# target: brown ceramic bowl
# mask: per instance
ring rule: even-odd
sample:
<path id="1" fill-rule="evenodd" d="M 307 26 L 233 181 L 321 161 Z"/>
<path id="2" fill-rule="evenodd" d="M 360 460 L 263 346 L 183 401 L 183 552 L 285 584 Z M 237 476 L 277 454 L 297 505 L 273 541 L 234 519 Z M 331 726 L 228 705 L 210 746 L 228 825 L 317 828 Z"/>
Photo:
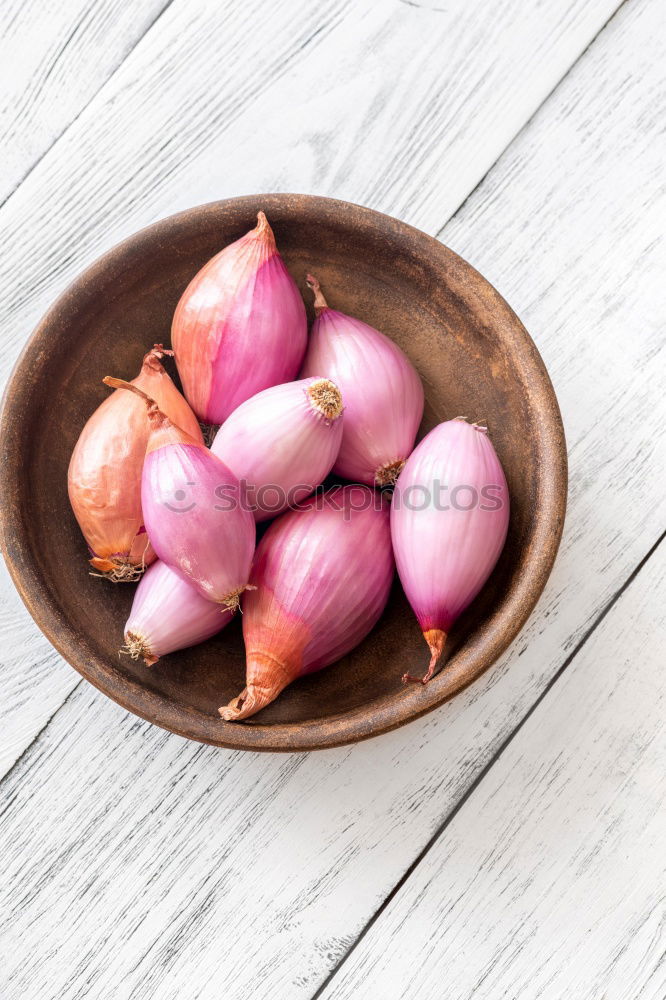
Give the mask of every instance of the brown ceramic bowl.
<path id="1" fill-rule="evenodd" d="M 99 259 L 61 296 L 32 335 L 14 371 L 5 396 L 1 428 L 4 471 L 0 504 L 4 553 L 15 584 L 34 619 L 61 654 L 90 682 L 136 715 L 183 736 L 222 747 L 294 752 L 340 745 L 383 733 L 435 708 L 485 671 L 517 635 L 542 591 L 556 555 L 565 513 L 567 474 L 563 428 L 553 388 L 537 350 L 518 318 L 492 286 L 461 258 L 434 239 L 394 219 L 348 203 L 308 196 L 269 195 L 234 199 L 194 208 L 143 230 Z M 406 351 L 423 378 L 427 398 L 422 434 L 440 421 L 462 414 L 486 421 L 507 475 L 512 501 L 510 530 L 504 552 L 487 586 L 450 635 L 446 668 L 427 686 L 401 684 L 402 673 L 424 671 L 429 656 L 417 624 L 397 582 L 381 622 L 356 650 L 335 666 L 294 683 L 270 706 L 245 724 L 222 722 L 216 710 L 244 687 L 243 643 L 238 621 L 206 644 L 165 657 L 152 670 L 117 654 L 135 587 L 90 577 L 86 548 L 68 504 L 66 477 L 69 458 L 81 427 L 109 391 L 100 383 L 104 374 L 134 378 L 145 350 L 155 342 L 169 342 L 172 311 L 189 280 L 210 257 L 253 226 L 258 209 L 266 211 L 287 264 L 312 308 L 303 277 L 308 269 L 317 273 L 331 304 L 380 328 Z"/>

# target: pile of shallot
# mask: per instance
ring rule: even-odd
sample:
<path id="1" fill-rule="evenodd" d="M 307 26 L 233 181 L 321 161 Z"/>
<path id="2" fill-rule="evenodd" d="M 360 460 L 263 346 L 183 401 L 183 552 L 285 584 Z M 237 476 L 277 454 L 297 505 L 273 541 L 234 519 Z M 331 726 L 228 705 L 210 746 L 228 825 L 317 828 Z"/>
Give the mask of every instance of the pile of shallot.
<path id="1" fill-rule="evenodd" d="M 114 390 L 86 422 L 72 455 L 68 475 L 70 503 L 89 549 L 92 574 L 116 582 L 138 581 L 121 651 L 149 666 L 166 654 L 204 641 L 226 627 L 240 608 L 247 660 L 245 689 L 219 712 L 224 720 L 245 720 L 273 701 L 294 679 L 330 665 L 354 648 L 376 624 L 387 602 L 395 567 L 432 655 L 423 678 L 402 677 L 427 684 L 441 663 L 447 632 L 487 581 L 505 543 L 509 514 L 508 489 L 500 462 L 483 426 L 459 417 L 437 425 L 414 447 L 425 404 L 421 379 L 401 349 L 380 331 L 329 306 L 315 277 L 307 275 L 316 317 L 308 338 L 306 311 L 300 292 L 280 255 L 266 217 L 260 211 L 256 227 L 208 261 L 183 292 L 172 321 L 172 351 L 156 344 L 144 357 L 140 372 L 131 382 L 107 375 L 102 381 Z M 160 363 L 164 355 L 174 355 L 183 394 Z M 257 522 L 272 520 L 257 546 Z M 323 487 L 329 474 L 350 483 Z"/>

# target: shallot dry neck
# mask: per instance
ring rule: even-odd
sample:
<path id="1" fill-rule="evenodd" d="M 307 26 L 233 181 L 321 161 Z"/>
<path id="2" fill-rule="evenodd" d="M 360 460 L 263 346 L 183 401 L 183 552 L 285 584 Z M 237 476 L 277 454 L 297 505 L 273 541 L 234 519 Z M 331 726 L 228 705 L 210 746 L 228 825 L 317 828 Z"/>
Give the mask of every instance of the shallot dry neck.
<path id="1" fill-rule="evenodd" d="M 274 250 L 277 249 L 274 234 L 265 214 L 262 210 L 257 213 L 257 226 L 249 233 L 256 238 L 261 239 Z"/>
<path id="2" fill-rule="evenodd" d="M 320 284 L 317 278 L 310 274 L 306 274 L 306 283 L 310 289 L 314 292 L 314 306 L 315 312 L 318 316 L 323 310 L 328 308 L 328 304 L 321 290 Z"/>
<path id="3" fill-rule="evenodd" d="M 160 410 L 156 401 L 136 386 L 124 380 L 106 376 L 103 380 L 104 384 L 115 389 L 125 389 L 130 391 L 141 397 L 146 404 L 149 419 L 151 423 L 156 426 L 170 426 L 171 422 L 167 416 Z"/>
<path id="4" fill-rule="evenodd" d="M 142 364 L 143 369 L 150 369 L 157 372 L 165 371 L 160 363 L 160 359 L 165 356 L 175 356 L 172 350 L 164 348 L 162 344 L 154 344 L 153 348 L 144 356 Z"/>

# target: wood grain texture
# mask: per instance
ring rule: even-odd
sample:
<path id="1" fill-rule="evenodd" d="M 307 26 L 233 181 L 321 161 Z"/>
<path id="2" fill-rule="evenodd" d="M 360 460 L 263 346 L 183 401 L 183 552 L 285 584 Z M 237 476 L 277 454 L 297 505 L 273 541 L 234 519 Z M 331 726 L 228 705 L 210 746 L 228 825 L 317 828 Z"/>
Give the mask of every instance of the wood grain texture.
<path id="1" fill-rule="evenodd" d="M 0 774 L 4 775 L 79 682 L 80 678 L 64 662 L 45 636 L 34 627 L 34 623 L 11 582 L 3 564 L 0 585 L 0 634 L 3 638 L 0 659 L 2 702 L 0 730 Z"/>
<path id="2" fill-rule="evenodd" d="M 392 213 L 435 233 L 612 13 L 618 0 L 561 0 L 557 3 L 508 0 L 493 4 L 480 0 L 440 10 L 374 0 L 271 4 L 175 0 L 124 63 L 0 211 L 0 239 L 13 253 L 0 261 L 0 328 L 3 332 L 2 372 L 7 373 L 28 333 L 57 294 L 79 270 L 115 242 L 154 219 L 201 201 L 253 191 L 290 189 L 349 198 Z M 56 658 L 45 672 L 30 671 L 34 695 L 18 721 L 13 693 L 25 668 L 8 647 L 9 668 L 0 677 L 0 719 L 12 748 L 6 762 L 42 728 L 62 693 L 76 681 Z M 11 585 L 2 571 L 5 593 Z"/>
<path id="3" fill-rule="evenodd" d="M 10 945 L 4 987 L 7 1000 L 28 994 L 38 1000 L 69 989 L 72 996 L 131 995 L 135 998 L 191 998 L 222 991 L 227 998 L 310 997 L 450 811 L 535 700 L 661 530 L 664 502 L 654 464 L 663 424 L 659 318 L 664 294 L 655 279 L 664 257 L 654 229 L 665 202 L 656 158 L 664 86 L 658 58 L 661 4 L 627 4 L 467 204 L 465 225 L 456 223 L 456 243 L 476 247 L 500 289 L 507 287 L 552 367 L 570 435 L 574 487 L 563 549 L 544 597 L 519 643 L 487 677 L 436 714 L 363 746 L 304 757 L 272 758 L 230 754 L 194 746 L 136 721 L 87 688 L 75 693 L 4 783 L 5 810 L 0 818 L 0 848 L 6 857 L 3 906 Z M 585 214 L 585 232 L 577 245 L 569 231 L 572 196 Z M 624 975 L 641 967 L 641 946 L 624 956 Z M 589 765 L 604 768 L 604 753 L 589 745 Z M 638 920 L 649 911 L 638 897 L 632 910 Z"/>
<path id="4" fill-rule="evenodd" d="M 201 201 L 264 190 L 292 190 L 347 198 L 400 217 L 432 233 L 453 212 L 617 6 L 617 0 L 563 0 L 558 4 L 476 0 L 447 13 L 371 0 L 264 5 L 258 0 L 240 7 L 229 0 L 174 1 L 117 72 L 0 212 L 0 235 L 15 238 L 14 253 L 0 271 L 0 289 L 12 298 L 3 302 L 8 351 L 16 350 L 25 334 L 64 283 L 104 249 L 148 222 Z"/>
<path id="5" fill-rule="evenodd" d="M 556 686 L 538 708 L 390 905 L 375 923 L 322 995 L 327 1000 L 424 1000 L 446 996 L 452 1000 L 492 1000 L 519 996 L 523 1000 L 574 997 L 578 1000 L 662 1000 L 666 993 L 665 929 L 666 825 L 663 803 L 666 792 L 666 691 L 662 682 L 666 641 L 666 543 L 662 543 Z"/>
<path id="6" fill-rule="evenodd" d="M 0 169 L 0 205 L 6 200 L 40 159 L 91 100 L 168 5 L 169 0 L 145 0 L 135 5 L 118 0 L 68 0 L 64 3 L 6 0 L 0 6 L 0 147 L 3 151 Z"/>
<path id="7" fill-rule="evenodd" d="M 28 3 L 18 0 L 0 4 L 0 145 L 3 152 L 0 167 L 0 205 L 5 201 L 93 98 L 167 6 L 169 0 L 144 0 L 136 6 L 117 0 L 69 0 L 65 3 Z M 34 625 L 9 580 L 3 566 L 0 570 L 0 633 L 2 637 L 0 719 L 0 774 L 4 774 L 78 682 Z M 8 353 L 4 335 L 0 355 L 0 373 L 3 384 L 16 354 Z"/>

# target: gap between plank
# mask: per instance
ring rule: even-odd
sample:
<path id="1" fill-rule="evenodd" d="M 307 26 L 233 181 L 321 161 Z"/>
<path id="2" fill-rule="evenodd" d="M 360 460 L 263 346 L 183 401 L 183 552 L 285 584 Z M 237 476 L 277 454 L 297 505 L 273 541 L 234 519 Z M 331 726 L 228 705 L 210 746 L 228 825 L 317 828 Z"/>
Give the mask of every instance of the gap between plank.
<path id="1" fill-rule="evenodd" d="M 53 139 L 49 144 L 0 202 L 0 211 L 19 188 L 66 133 L 75 123 L 109 81 L 123 65 L 127 59 L 174 2 L 174 0 L 168 0 L 165 4 L 146 27 L 144 31 L 135 41 L 105 79 L 101 81 L 99 86 L 74 116 Z M 78 25 L 73 30 L 58 55 L 60 57 L 78 29 Z"/>
<path id="2" fill-rule="evenodd" d="M 624 593 L 633 582 L 666 538 L 665 530 L 610 599 L 521 720 L 509 734 L 450 811 L 425 845 L 366 923 L 353 943 L 344 954 L 312 996 L 310 1000 L 320 1000 L 324 992 L 363 939 L 389 906 L 405 884 L 510 745 L 518 734 L 595 632 Z"/>
<path id="3" fill-rule="evenodd" d="M 84 680 L 82 676 L 72 689 L 66 696 L 60 704 L 52 713 L 25 748 L 21 752 L 14 762 L 0 778 L 0 788 L 1 788 L 36 742 L 40 739 L 43 734 L 57 714 L 65 707 L 75 692 L 79 690 L 83 684 Z"/>
<path id="4" fill-rule="evenodd" d="M 573 658 L 664 538 L 663 534 L 603 610 L 573 652 L 554 676 L 523 719 L 479 775 L 399 881 L 384 902 L 361 931 L 360 935 L 313 996 L 311 1000 L 316 1000 L 340 967 L 425 855 L 449 822 L 456 814 L 515 735 L 561 675 Z M 530 123 L 586 53 L 628 0 L 622 0 L 516 133 L 511 137 L 481 178 L 436 233 L 437 239 L 451 219 L 463 208 L 510 146 Z M 175 0 L 167 0 L 166 4 L 156 15 L 111 73 L 74 117 L 59 134 L 0 203 L 0 210 L 76 121 L 123 65 L 127 59 L 172 5 Z M 6 781 L 53 720 L 83 683 L 82 678 L 51 715 L 7 771 L 0 778 L 0 787 Z M 305 48 L 322 29 L 318 29 L 298 50 Z"/>
<path id="5" fill-rule="evenodd" d="M 467 203 L 483 184 L 490 173 L 515 141 L 531 123 L 544 106 L 548 102 L 571 72 L 585 55 L 598 38 L 629 0 L 622 0 L 617 6 L 560 78 L 542 100 L 505 146 L 472 189 L 468 193 L 456 209 L 442 225 L 435 235 L 434 239 L 439 239 L 450 221 L 464 208 Z"/>
<path id="6" fill-rule="evenodd" d="M 439 238 L 448 223 L 457 215 L 472 196 L 479 188 L 494 167 L 512 144 L 530 123 L 545 104 L 553 95 L 571 71 L 578 63 L 613 19 L 629 0 L 622 0 L 617 6 L 583 49 L 520 128 L 511 138 L 497 155 L 482 177 L 466 196 L 436 233 L 435 238 Z M 129 56 L 175 1 L 169 0 L 166 4 L 147 27 L 142 36 L 138 39 L 109 76 L 86 104 L 56 138 L 27 172 L 19 182 L 0 204 L 0 211 L 8 200 L 81 115 L 107 83 L 113 78 Z M 82 685 L 80 680 L 20 754 L 5 774 L 0 777 L 0 787 L 14 770 L 26 754 L 41 736 L 59 711 L 65 706 L 72 695 Z M 403 878 L 396 886 L 392 892 L 396 891 L 427 852 L 429 844 L 412 864 Z M 321 29 L 317 29 L 298 50 L 301 51 L 320 33 Z M 638 572 L 642 565 L 652 552 L 661 542 L 661 537 L 633 573 Z M 314 996 L 311 1000 L 315 1000 L 335 972 L 335 968 Z M 633 578 L 632 574 L 612 600 L 616 599 Z M 610 603 L 597 620 L 598 624 L 612 604 Z M 569 659 L 555 676 L 553 682 L 559 677 L 562 670 L 568 665 Z M 451 814 L 451 818 L 465 799 L 464 797 Z M 550 683 L 543 693 L 541 697 L 550 689 Z M 370 925 L 369 923 L 361 933 L 361 937 Z M 535 703 L 533 709 L 539 703 L 540 697 Z M 360 938 L 351 947 L 355 948 Z M 380 911 L 371 919 L 372 923 Z M 481 771 L 481 778 L 487 772 Z M 344 961 L 349 952 L 341 959 Z M 589 632 L 585 637 L 584 642 L 588 638 Z M 591 628 L 596 628 L 596 623 Z M 499 752 L 503 751 L 504 745 Z"/>
<path id="7" fill-rule="evenodd" d="M 431 837 L 363 927 L 357 937 L 312 996 L 310 1000 L 319 1000 L 345 963 L 388 907 L 427 854 L 446 830 L 536 710 L 619 600 L 663 542 L 666 532 L 660 536 L 607 603 L 518 724 L 505 739 L 447 815 Z M 510 146 L 530 123 L 610 22 L 628 1 L 622 0 L 563 75 L 495 158 L 492 164 L 436 234 L 438 238 L 450 220 L 463 208 Z M 174 0 L 169 1 L 158 14 L 107 79 L 66 127 L 61 132 L 0 204 L 0 209 L 5 203 L 79 117 L 146 35 L 172 4 Z M 82 678 L 51 715 L 35 736 L 0 780 L 0 786 L 14 770 L 83 683 Z"/>
<path id="8" fill-rule="evenodd" d="M 128 50 L 106 79 L 100 85 L 78 112 L 23 175 L 17 183 L 0 202 L 0 211 L 9 200 L 69 130 L 78 120 L 103 89 L 115 76 L 140 43 L 149 33 L 170 7 L 174 4 L 175 0 L 167 0 L 166 4 L 147 26 L 143 33 Z M 299 46 L 295 51 L 295 55 L 307 49 L 310 45 L 329 25 L 321 25 L 312 32 Z"/>

